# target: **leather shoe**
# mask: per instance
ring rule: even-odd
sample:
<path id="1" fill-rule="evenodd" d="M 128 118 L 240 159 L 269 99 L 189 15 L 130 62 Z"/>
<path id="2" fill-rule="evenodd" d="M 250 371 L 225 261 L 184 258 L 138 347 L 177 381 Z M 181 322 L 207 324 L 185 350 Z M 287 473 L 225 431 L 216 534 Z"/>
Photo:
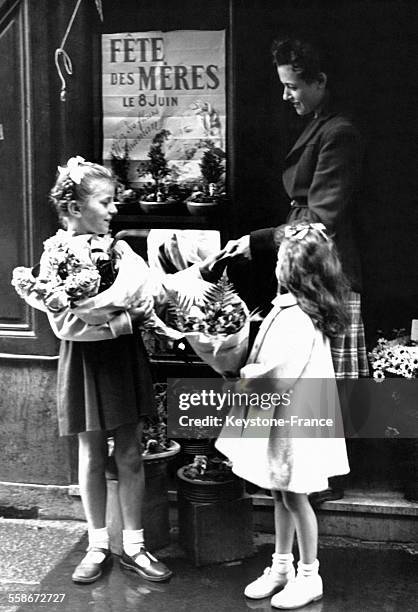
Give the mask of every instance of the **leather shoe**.
<path id="1" fill-rule="evenodd" d="M 97 547 L 88 548 L 87 554 L 77 566 L 72 575 L 72 579 L 74 583 L 88 584 L 94 582 L 101 576 L 106 565 L 111 559 L 112 555 L 110 550 Z M 100 558 L 99 552 L 105 556 L 101 561 L 97 562 L 95 558 Z"/>
<path id="2" fill-rule="evenodd" d="M 123 550 L 120 560 L 121 566 L 137 573 L 142 577 L 148 580 L 158 582 L 167 580 L 172 576 L 173 572 L 167 568 L 165 564 L 159 561 L 150 553 L 145 548 L 141 548 L 139 552 L 133 556 L 129 556 Z"/>
<path id="3" fill-rule="evenodd" d="M 327 501 L 332 501 L 344 498 L 344 491 L 341 489 L 336 489 L 328 487 L 328 488 L 322 491 L 316 492 L 309 494 L 309 500 L 312 506 L 315 507 Z"/>

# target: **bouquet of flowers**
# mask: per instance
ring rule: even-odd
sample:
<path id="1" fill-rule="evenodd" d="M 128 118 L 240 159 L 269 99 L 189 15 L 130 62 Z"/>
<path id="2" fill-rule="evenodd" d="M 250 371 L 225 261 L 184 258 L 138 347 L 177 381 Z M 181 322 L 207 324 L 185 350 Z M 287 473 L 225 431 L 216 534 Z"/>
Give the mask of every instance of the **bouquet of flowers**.
<path id="1" fill-rule="evenodd" d="M 70 247 L 66 234 L 62 229 L 55 236 L 45 241 L 44 261 L 47 265 L 40 274 L 40 265 L 33 268 L 19 267 L 15 268 L 13 272 L 12 283 L 19 296 L 26 300 L 31 305 L 46 312 L 60 312 L 66 308 L 72 306 L 76 301 L 96 295 L 100 289 L 102 279 L 100 271 L 100 267 L 80 256 Z"/>
<path id="2" fill-rule="evenodd" d="M 18 293 L 28 304 L 45 312 L 58 313 L 69 307 L 78 318 L 89 324 L 96 325 L 109 321 L 116 312 L 138 306 L 146 300 L 155 297 L 162 289 L 161 283 L 156 279 L 143 259 L 133 252 L 124 241 L 114 242 L 110 236 L 74 236 L 69 232 L 60 229 L 56 235 L 45 241 L 38 277 L 35 269 L 19 267 L 14 270 L 12 284 Z M 143 323 L 143 327 L 178 340 L 183 334 L 170 328 L 152 311 L 147 320 Z"/>
<path id="3" fill-rule="evenodd" d="M 418 376 L 418 346 L 410 345 L 409 337 L 399 337 L 392 340 L 388 340 L 382 337 L 378 339 L 377 344 L 369 354 L 370 363 L 373 371 L 373 376 L 375 380 L 382 380 L 388 375 L 393 375 L 408 378 L 413 378 Z"/>
<path id="4" fill-rule="evenodd" d="M 174 295 L 172 299 L 175 311 L 175 325 L 183 334 L 197 355 L 217 372 L 225 376 L 236 375 L 243 364 L 247 354 L 250 324 L 250 316 L 247 306 L 234 290 L 225 273 L 219 281 L 206 290 L 204 295 L 196 297 L 192 306 L 181 301 L 180 296 Z"/>

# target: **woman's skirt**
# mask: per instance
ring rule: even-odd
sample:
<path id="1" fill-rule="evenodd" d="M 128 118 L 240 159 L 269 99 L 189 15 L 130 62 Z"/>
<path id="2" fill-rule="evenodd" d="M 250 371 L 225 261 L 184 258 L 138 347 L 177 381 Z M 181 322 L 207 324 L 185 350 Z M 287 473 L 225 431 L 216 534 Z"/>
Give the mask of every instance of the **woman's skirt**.
<path id="1" fill-rule="evenodd" d="M 350 292 L 347 304 L 349 317 L 349 324 L 345 334 L 339 334 L 331 338 L 330 343 L 335 375 L 337 379 L 365 377 L 369 377 L 369 372 L 363 322 L 361 314 L 361 301 L 360 294 L 352 291 Z"/>
<path id="2" fill-rule="evenodd" d="M 131 335 L 124 335 L 114 339 L 91 342 L 76 342 L 64 340 L 61 342 L 58 375 L 57 395 L 59 432 L 61 436 L 76 434 L 81 432 L 99 430 L 111 431 L 124 424 L 137 423 L 142 416 L 155 414 L 153 385 L 148 356 L 139 331 Z"/>

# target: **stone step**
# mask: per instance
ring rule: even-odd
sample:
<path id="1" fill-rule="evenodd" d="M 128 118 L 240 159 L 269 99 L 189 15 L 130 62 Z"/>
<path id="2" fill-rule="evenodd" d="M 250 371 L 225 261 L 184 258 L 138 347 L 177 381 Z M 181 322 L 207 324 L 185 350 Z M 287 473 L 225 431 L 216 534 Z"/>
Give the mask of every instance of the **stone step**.
<path id="1" fill-rule="evenodd" d="M 323 503 L 316 511 L 318 519 L 319 535 L 353 539 L 368 542 L 382 543 L 395 542 L 418 545 L 418 503 L 405 500 L 402 493 L 391 491 L 375 491 L 347 490 L 343 499 Z M 272 507 L 274 502 L 271 497 L 264 495 L 255 495 L 253 500 L 255 529 L 273 534 L 274 528 Z"/>
<path id="2" fill-rule="evenodd" d="M 418 503 L 405 500 L 402 493 L 395 491 L 382 491 L 347 490 L 343 499 L 323 503 L 316 511 L 318 519 L 319 535 L 323 537 L 327 537 L 357 540 L 366 543 L 402 543 L 417 550 L 418 543 Z M 254 528 L 257 532 L 274 533 L 273 506 L 273 500 L 270 496 L 260 493 L 252 494 Z M 169 491 L 170 500 L 174 503 L 177 497 L 175 491 Z"/>
<path id="3" fill-rule="evenodd" d="M 402 493 L 397 491 L 353 489 L 346 491 L 343 499 L 323 503 L 317 511 L 320 536 L 355 540 L 365 543 L 402 543 L 417 550 L 418 534 L 418 503 L 405 500 Z M 63 519 L 84 520 L 78 485 L 62 486 L 0 482 L 0 517 L 25 517 L 25 511 L 36 512 L 37 518 L 50 519 Z M 269 534 L 274 533 L 273 512 L 273 499 L 268 495 L 257 493 L 251 496 L 253 509 L 254 529 L 258 532 Z M 174 527 L 177 522 L 177 493 L 173 485 L 168 492 L 171 507 L 170 520 Z"/>

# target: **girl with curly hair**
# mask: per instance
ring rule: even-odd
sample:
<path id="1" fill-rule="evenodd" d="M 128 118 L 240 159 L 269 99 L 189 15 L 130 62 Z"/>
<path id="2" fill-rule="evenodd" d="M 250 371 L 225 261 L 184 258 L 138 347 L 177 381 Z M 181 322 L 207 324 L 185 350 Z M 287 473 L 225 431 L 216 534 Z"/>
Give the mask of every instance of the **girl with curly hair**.
<path id="1" fill-rule="evenodd" d="M 276 270 L 279 290 L 272 309 L 262 323 L 246 364 L 240 371 L 239 389 L 261 393 L 272 390 L 276 400 L 271 394 L 270 406 L 234 406 L 229 417 L 246 417 L 250 427 L 253 416 L 257 427 L 250 433 L 244 428 L 238 435 L 225 426 L 216 443 L 217 448 L 231 460 L 235 474 L 263 488 L 271 490 L 274 501 L 275 533 L 275 550 L 272 563 L 261 576 L 246 587 L 245 596 L 258 600 L 273 595 L 271 606 L 283 609 L 292 609 L 321 598 L 323 593 L 322 580 L 318 572 L 317 547 L 318 533 L 316 517 L 307 494 L 328 487 L 328 477 L 348 473 L 349 469 L 329 339 L 345 328 L 348 318 L 344 304 L 348 289 L 334 245 L 322 223 L 305 223 L 282 228 Z M 310 416 L 309 422 L 322 422 L 315 430 L 292 427 L 296 415 Z M 300 557 L 295 575 L 292 551 L 296 531 Z M 335 429 L 326 432 L 323 415 L 330 417 Z M 281 404 L 276 401 L 278 394 L 287 399 Z M 296 422 L 305 425 L 305 418 Z M 262 426 L 258 428 L 257 415 Z"/>

